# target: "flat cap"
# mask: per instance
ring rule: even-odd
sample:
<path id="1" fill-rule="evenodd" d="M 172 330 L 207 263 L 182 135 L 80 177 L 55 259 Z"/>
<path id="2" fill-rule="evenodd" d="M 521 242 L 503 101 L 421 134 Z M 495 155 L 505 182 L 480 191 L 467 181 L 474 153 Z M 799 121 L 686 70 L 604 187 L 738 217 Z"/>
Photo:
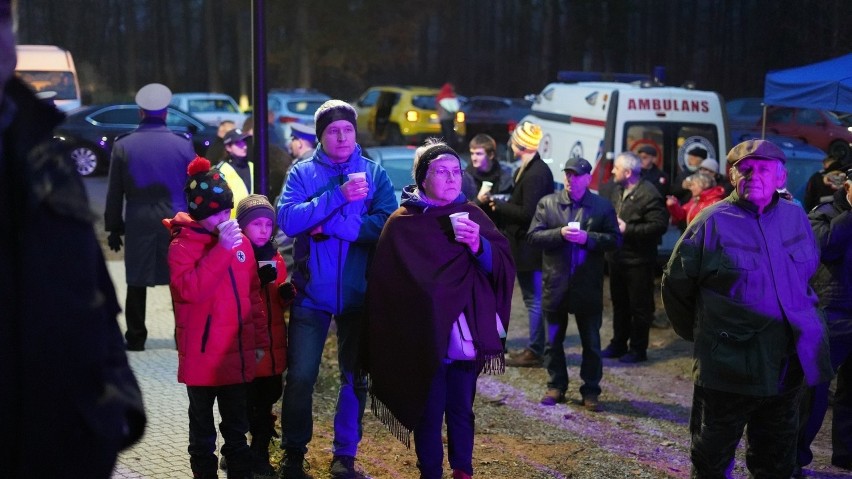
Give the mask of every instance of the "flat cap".
<path id="1" fill-rule="evenodd" d="M 229 145 L 235 142 L 242 141 L 252 135 L 244 133 L 240 128 L 235 128 L 227 132 L 223 138 L 223 144 Z"/>
<path id="2" fill-rule="evenodd" d="M 637 153 L 644 153 L 653 156 L 657 157 L 657 149 L 650 145 L 642 145 L 637 151 Z"/>
<path id="3" fill-rule="evenodd" d="M 584 159 L 579 157 L 575 157 L 570 159 L 566 161 L 563 167 L 563 171 L 571 171 L 577 174 L 583 175 L 590 174 L 592 170 L 592 167 L 588 161 Z"/>
<path id="4" fill-rule="evenodd" d="M 136 104 L 143 110 L 156 111 L 165 109 L 169 104 L 172 97 L 172 93 L 170 89 L 164 85 L 159 83 L 151 83 L 142 87 L 137 93 L 135 99 Z"/>
<path id="5" fill-rule="evenodd" d="M 740 143 L 731 149 L 727 156 L 727 163 L 733 166 L 741 160 L 749 158 L 759 160 L 777 160 L 786 163 L 786 157 L 781 149 L 770 141 L 757 139 L 751 139 Z"/>

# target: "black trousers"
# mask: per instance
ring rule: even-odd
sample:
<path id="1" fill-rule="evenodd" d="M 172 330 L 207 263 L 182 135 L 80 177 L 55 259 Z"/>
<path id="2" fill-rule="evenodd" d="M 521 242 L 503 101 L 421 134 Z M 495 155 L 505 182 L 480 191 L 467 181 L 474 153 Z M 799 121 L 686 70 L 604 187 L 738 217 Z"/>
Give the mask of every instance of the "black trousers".
<path id="1" fill-rule="evenodd" d="M 127 326 L 125 337 L 128 349 L 137 350 L 143 349 L 146 341 L 148 332 L 145 325 L 147 290 L 146 286 L 132 286 L 128 285 L 127 289 L 125 305 L 125 318 Z"/>
<path id="2" fill-rule="evenodd" d="M 724 392 L 700 387 L 695 385 L 690 423 L 692 471 L 691 477 L 695 479 L 724 479 L 728 477 L 733 466 L 735 451 L 746 427 L 746 465 L 754 479 L 787 479 L 791 477 L 796 461 L 796 449 L 800 387 L 774 396 L 760 397 Z"/>
<path id="3" fill-rule="evenodd" d="M 244 383 L 224 386 L 186 386 L 189 400 L 189 444 L 188 449 L 192 471 L 197 475 L 215 475 L 218 467 L 217 458 L 215 454 L 217 437 L 213 412 L 213 404 L 217 401 L 221 419 L 219 430 L 224 440 L 221 450 L 227 461 L 229 478 L 247 477 L 251 470 L 251 453 L 245 436 L 248 431 L 247 395 L 248 385 Z"/>
<path id="4" fill-rule="evenodd" d="M 648 347 L 650 326 L 653 319 L 654 307 L 654 277 L 655 265 L 651 263 L 636 265 L 627 265 L 609 262 L 610 286 L 611 297 L 613 306 L 613 337 L 611 342 L 618 350 L 628 350 L 645 353 Z"/>
<path id="5" fill-rule="evenodd" d="M 251 447 L 255 460 L 262 462 L 268 462 L 268 449 L 271 439 L 275 434 L 274 425 L 276 417 L 272 412 L 273 405 L 282 397 L 283 385 L 282 375 L 256 377 L 249 385 L 248 392 L 248 409 L 249 429 L 252 438 Z"/>

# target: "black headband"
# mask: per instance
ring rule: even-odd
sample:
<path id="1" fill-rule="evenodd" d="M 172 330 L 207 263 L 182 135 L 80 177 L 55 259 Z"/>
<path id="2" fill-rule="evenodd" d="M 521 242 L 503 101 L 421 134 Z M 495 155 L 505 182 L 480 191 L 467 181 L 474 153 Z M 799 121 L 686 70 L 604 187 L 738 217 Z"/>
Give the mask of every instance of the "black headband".
<path id="1" fill-rule="evenodd" d="M 316 121 L 316 128 L 317 138 L 321 138 L 323 133 L 327 126 L 335 121 L 341 120 L 345 120 L 347 121 L 357 128 L 355 111 L 342 105 L 327 110 L 318 117 Z"/>
<path id="2" fill-rule="evenodd" d="M 427 148 L 418 159 L 415 169 L 414 176 L 415 182 L 418 188 L 422 188 L 422 184 L 428 171 L 429 164 L 441 155 L 448 154 L 454 157 L 460 161 L 460 158 L 457 152 L 445 144 L 436 144 Z"/>

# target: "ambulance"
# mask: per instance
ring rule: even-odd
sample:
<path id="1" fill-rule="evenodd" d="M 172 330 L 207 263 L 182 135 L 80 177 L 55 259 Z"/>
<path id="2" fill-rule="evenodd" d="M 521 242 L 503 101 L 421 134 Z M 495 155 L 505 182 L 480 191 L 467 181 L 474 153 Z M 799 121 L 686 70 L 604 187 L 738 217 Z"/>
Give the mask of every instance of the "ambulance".
<path id="1" fill-rule="evenodd" d="M 551 83 L 535 98 L 531 113 L 522 119 L 540 125 L 544 134 L 539 146 L 540 157 L 550 166 L 558 190 L 564 177 L 562 166 L 569 158 L 582 157 L 589 161 L 593 168 L 590 189 L 596 191 L 610 179 L 615 156 L 624 151 L 637 152 L 642 146 L 652 146 L 657 152 L 657 165 L 671 183 L 685 167 L 687 153 L 694 148 L 702 148 L 707 151 L 707 157 L 718 161 L 722 172 L 728 171 L 725 159 L 730 148 L 727 121 L 723 99 L 718 93 L 690 88 L 665 86 L 649 76 L 626 74 L 609 75 L 614 81 L 605 81 L 605 75 L 591 72 L 560 72 L 557 83 Z M 659 262 L 666 261 L 680 235 L 676 227 L 670 226 L 658 249 Z M 655 78 L 663 77 L 655 71 Z"/>
<path id="2" fill-rule="evenodd" d="M 657 152 L 658 166 L 671 182 L 684 167 L 686 153 L 695 148 L 702 148 L 724 168 L 726 155 L 729 148 L 724 100 L 718 93 L 679 87 L 663 86 L 643 75 L 624 75 L 620 78 L 634 81 L 595 81 L 605 75 L 587 72 L 560 72 L 559 82 L 550 84 L 535 98 L 531 113 L 522 119 L 541 125 L 543 136 L 539 149 L 540 156 L 550 167 L 558 183 L 563 177 L 562 166 L 569 158 L 580 157 L 587 159 L 593 165 L 593 178 L 590 188 L 595 191 L 610 179 L 613 159 L 619 153 L 625 151 L 635 152 L 642 146 L 652 146 Z M 592 81 L 572 81 L 578 77 Z"/>

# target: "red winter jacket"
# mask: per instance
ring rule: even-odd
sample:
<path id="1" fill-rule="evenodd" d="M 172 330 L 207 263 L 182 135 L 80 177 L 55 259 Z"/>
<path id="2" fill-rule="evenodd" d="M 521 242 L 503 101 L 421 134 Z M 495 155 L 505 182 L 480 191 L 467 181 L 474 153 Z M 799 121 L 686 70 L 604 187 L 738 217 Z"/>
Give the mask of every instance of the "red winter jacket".
<path id="1" fill-rule="evenodd" d="M 218 245 L 218 237 L 181 212 L 172 219 L 162 221 L 170 230 L 172 239 L 169 248 L 170 286 L 174 307 L 179 360 L 178 381 L 189 386 L 217 386 L 249 382 L 254 380 L 256 369 L 255 349 L 268 347 L 268 338 L 264 333 L 266 314 L 260 294 L 260 286 L 254 254 L 248 238 L 244 237 L 241 245 L 229 251 Z"/>
<path id="2" fill-rule="evenodd" d="M 725 197 L 725 191 L 723 186 L 719 185 L 703 191 L 698 197 L 694 197 L 683 205 L 676 204 L 672 205 L 667 204 L 667 208 L 670 214 L 672 224 L 677 225 L 685 220 L 687 225 L 705 208 L 721 200 Z"/>
<path id="3" fill-rule="evenodd" d="M 276 261 L 277 271 L 277 276 L 276 280 L 266 285 L 260 292 L 265 306 L 265 310 L 269 312 L 264 322 L 263 331 L 268 339 L 269 344 L 262 359 L 257 365 L 256 377 L 274 376 L 282 374 L 286 368 L 287 332 L 284 317 L 284 311 L 287 306 L 278 294 L 278 286 L 286 281 L 288 275 L 285 262 L 280 253 L 276 252 L 272 259 Z"/>

